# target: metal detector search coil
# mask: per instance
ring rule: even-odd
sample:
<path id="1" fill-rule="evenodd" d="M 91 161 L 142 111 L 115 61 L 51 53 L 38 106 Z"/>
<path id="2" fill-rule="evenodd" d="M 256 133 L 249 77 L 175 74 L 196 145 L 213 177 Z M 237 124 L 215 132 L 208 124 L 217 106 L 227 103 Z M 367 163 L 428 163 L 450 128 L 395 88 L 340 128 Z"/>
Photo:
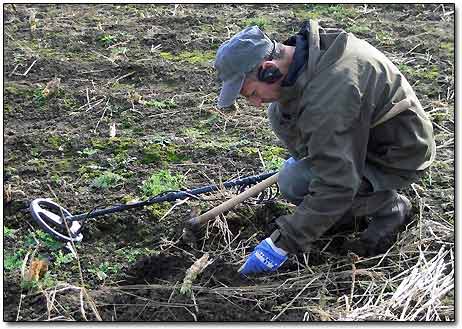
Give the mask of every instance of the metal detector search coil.
<path id="1" fill-rule="evenodd" d="M 72 218 L 71 213 L 64 208 L 49 199 L 41 198 L 33 200 L 30 204 L 30 211 L 32 216 L 45 231 L 51 234 L 56 238 L 62 241 L 71 241 L 78 242 L 82 240 L 83 236 L 80 232 L 82 227 L 82 223 L 78 221 L 69 221 L 68 218 Z"/>

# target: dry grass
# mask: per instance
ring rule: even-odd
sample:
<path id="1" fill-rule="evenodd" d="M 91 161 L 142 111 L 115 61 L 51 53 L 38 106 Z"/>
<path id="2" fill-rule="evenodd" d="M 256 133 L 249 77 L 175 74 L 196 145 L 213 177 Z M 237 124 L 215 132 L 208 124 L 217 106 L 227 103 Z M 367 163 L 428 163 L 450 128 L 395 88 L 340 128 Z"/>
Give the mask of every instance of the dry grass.
<path id="1" fill-rule="evenodd" d="M 454 319 L 453 295 L 454 291 L 454 258 L 453 227 L 449 224 L 434 221 L 419 215 L 417 222 L 401 234 L 397 242 L 384 254 L 373 257 L 351 260 L 344 257 L 334 257 L 332 262 L 316 266 L 310 266 L 301 263 L 298 270 L 259 277 L 254 279 L 253 284 L 242 286 L 229 286 L 223 285 L 210 287 L 191 285 L 192 297 L 190 307 L 195 307 L 219 296 L 227 303 L 249 302 L 268 314 L 268 321 L 284 320 L 285 314 L 302 310 L 304 315 L 298 320 L 313 321 L 375 321 L 379 320 L 418 321 L 449 321 Z M 219 257 L 236 266 L 240 263 L 251 250 L 253 245 L 252 239 L 238 242 L 229 232 L 220 218 L 211 225 L 220 227 L 221 235 L 213 235 L 215 250 L 209 250 L 211 257 Z M 143 290 L 171 291 L 171 296 L 178 295 L 179 284 L 139 285 L 110 287 L 94 292 L 97 296 L 112 294 L 129 294 L 142 304 L 155 303 L 159 304 L 159 300 L 146 298 Z M 180 306 L 173 302 L 161 304 L 167 308 Z M 260 305 L 273 305 L 268 310 Z M 171 248 L 175 242 L 169 242 Z M 196 319 L 199 311 L 193 315 Z M 283 304 L 276 301 L 285 300 Z M 94 298 L 98 305 L 98 298 Z"/>
<path id="2" fill-rule="evenodd" d="M 227 306 L 238 305 L 261 312 L 267 320 L 348 321 L 390 320 L 395 321 L 454 321 L 454 304 L 454 170 L 454 113 L 455 83 L 452 56 L 440 56 L 449 52 L 453 39 L 444 37 L 448 44 L 431 41 L 442 26 L 453 24 L 454 14 L 443 5 L 431 7 L 419 6 L 409 14 L 417 13 L 414 25 L 399 11 L 364 4 L 364 10 L 356 20 L 367 16 L 365 36 L 377 45 L 374 31 L 393 31 L 395 46 L 384 45 L 384 51 L 396 64 L 408 67 L 407 76 L 421 99 L 422 105 L 433 121 L 437 146 L 437 160 L 423 183 L 414 184 L 407 191 L 417 209 L 414 223 L 401 233 L 397 241 L 385 254 L 363 259 L 352 259 L 327 252 L 329 240 L 320 248 L 321 261 L 313 262 L 313 255 L 291 256 L 292 271 L 282 268 L 280 273 L 265 275 L 237 285 L 192 283 L 190 300 L 179 299 L 181 282 L 161 282 L 157 284 L 121 286 L 114 283 L 109 286 L 92 281 L 87 269 L 89 258 L 76 256 L 76 274 L 53 287 L 27 293 L 20 289 L 16 320 L 107 320 L 119 318 L 119 310 L 132 305 L 119 305 L 115 297 L 122 294 L 132 296 L 133 305 L 140 314 L 154 306 L 173 312 L 185 310 L 197 321 L 204 305 L 213 301 Z M 95 134 L 102 131 L 107 135 L 106 121 L 117 117 L 113 105 L 126 97 L 128 91 L 111 88 L 133 74 L 132 69 L 123 72 L 126 63 L 121 59 L 113 59 L 107 50 L 120 44 L 115 44 L 97 52 L 89 49 L 96 65 L 76 69 L 83 79 L 63 79 L 62 88 L 71 95 L 79 97 L 81 106 L 74 107 L 68 116 L 75 118 L 80 114 L 95 119 L 79 128 Z M 46 49 L 32 46 L 37 35 L 68 31 L 71 23 L 76 31 L 93 36 L 96 28 L 67 8 L 59 15 L 27 13 L 29 28 L 36 36 L 27 41 L 21 32 L 24 26 L 15 13 L 8 19 L 19 24 L 17 30 L 7 25 L 5 31 L 9 59 L 6 64 L 9 81 L 48 82 L 53 76 L 42 76 L 37 73 Z M 199 90 L 193 85 L 176 80 L 178 92 L 161 92 L 161 96 L 181 104 L 190 102 L 184 124 L 189 124 L 193 114 L 218 117 L 210 132 L 232 134 L 238 130 L 240 137 L 260 146 L 275 143 L 261 109 L 244 106 L 231 113 L 222 112 L 215 108 L 218 85 Z M 153 246 L 163 255 L 181 254 L 194 262 L 197 254 L 209 253 L 212 260 L 220 259 L 221 264 L 237 269 L 260 240 L 259 232 L 245 236 L 230 229 L 230 223 L 236 215 L 230 212 L 208 223 L 204 240 L 197 250 L 183 249 L 179 236 L 163 238 Z M 230 157 L 226 172 L 223 166 L 206 158 L 198 158 L 196 163 L 172 164 L 172 168 L 188 168 L 210 183 L 221 181 L 221 176 L 241 175 L 245 169 Z M 193 37 L 222 39 L 229 37 L 238 27 L 238 17 L 247 17 L 250 9 L 258 15 L 261 9 L 245 5 L 226 9 L 226 15 L 233 24 L 225 25 L 217 18 L 213 31 L 193 31 Z M 170 5 L 139 13 L 148 16 L 141 18 L 156 26 L 156 20 L 168 15 L 176 17 L 166 29 L 174 28 L 174 23 L 188 17 L 210 18 L 196 14 L 201 11 L 191 5 Z M 147 72 L 154 72 L 154 67 L 143 63 L 155 62 L 166 45 L 156 40 L 149 53 L 140 53 L 146 49 L 129 42 L 131 63 L 138 65 Z M 40 181 L 25 172 L 21 178 L 25 184 L 7 186 L 5 192 L 7 199 L 14 199 L 15 192 L 25 198 L 42 189 Z M 89 6 L 82 13 L 102 20 L 104 27 L 112 26 L 115 11 L 107 7 Z M 177 121 L 165 120 L 182 112 L 164 109 L 141 119 L 153 119 L 176 128 Z M 147 99 L 157 96 L 157 89 L 147 84 L 136 89 L 139 94 Z M 274 19 L 284 16 L 282 4 L 265 8 L 266 14 Z M 172 206 L 162 219 L 166 224 L 178 214 L 183 201 Z M 439 77 L 430 82 L 423 74 L 434 65 L 439 68 Z M 119 67 L 122 71 L 109 77 L 96 75 L 109 70 L 106 66 Z M 130 111 L 141 115 L 139 99 L 132 99 Z M 136 36 L 132 25 L 140 22 L 132 18 L 133 24 L 123 17 L 121 28 L 129 28 Z M 250 222 L 255 217 L 254 208 L 243 204 Z M 7 144 L 22 161 L 30 158 L 13 150 L 18 144 Z M 184 73 L 166 70 L 166 78 L 171 79 Z M 35 252 L 30 251 L 24 258 L 23 274 L 28 260 L 33 258 Z M 258 147 L 258 158 L 255 164 L 265 165 Z M 22 6 L 12 5 L 13 12 L 26 10 Z M 189 207 L 197 201 L 193 198 L 184 201 Z M 208 66 L 203 73 L 204 81 L 210 72 Z M 71 61 L 80 56 L 78 47 Z M 107 308 L 113 308 L 113 315 L 108 316 Z M 213 199 L 204 200 L 211 208 Z M 76 196 L 67 194 L 67 202 Z M 230 196 L 222 191 L 221 199 Z M 429 34 L 419 35 L 413 29 Z M 18 166 L 10 161 L 5 166 Z M 39 295 L 45 304 L 36 301 Z M 428 25 L 423 16 L 431 18 Z M 253 160 L 250 154 L 244 161 Z M 337 22 L 330 17 L 328 23 Z M 32 133 L 19 131 L 19 135 Z M 438 24 L 438 16 L 444 24 Z M 139 320 L 136 314 L 131 320 Z M 208 170 L 216 172 L 213 177 Z M 220 149 L 217 154 L 226 152 Z"/>

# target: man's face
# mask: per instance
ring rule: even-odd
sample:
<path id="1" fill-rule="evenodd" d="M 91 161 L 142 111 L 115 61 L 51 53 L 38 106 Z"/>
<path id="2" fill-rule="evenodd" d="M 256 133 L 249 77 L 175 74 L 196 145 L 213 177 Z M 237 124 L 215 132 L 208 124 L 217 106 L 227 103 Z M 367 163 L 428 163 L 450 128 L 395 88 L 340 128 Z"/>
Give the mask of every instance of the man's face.
<path id="1" fill-rule="evenodd" d="M 271 84 L 264 82 L 250 79 L 246 79 L 241 89 L 240 94 L 245 97 L 249 103 L 255 106 L 260 107 L 264 103 L 268 103 L 273 102 L 279 99 L 280 95 L 280 83 L 278 82 Z"/>

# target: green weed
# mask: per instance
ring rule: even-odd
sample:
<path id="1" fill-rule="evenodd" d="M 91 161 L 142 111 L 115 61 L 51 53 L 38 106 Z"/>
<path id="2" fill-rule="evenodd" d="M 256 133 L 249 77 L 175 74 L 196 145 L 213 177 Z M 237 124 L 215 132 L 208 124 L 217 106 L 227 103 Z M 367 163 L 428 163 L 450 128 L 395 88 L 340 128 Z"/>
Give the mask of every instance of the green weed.
<path id="1" fill-rule="evenodd" d="M 63 95 L 62 98 L 61 97 L 65 109 L 70 110 L 80 107 L 80 105 L 76 99 L 72 96 L 67 95 Z"/>
<path id="2" fill-rule="evenodd" d="M 98 150 L 91 148 L 85 148 L 81 151 L 77 151 L 78 154 L 81 155 L 82 155 L 87 157 L 95 154 L 99 151 Z"/>
<path id="3" fill-rule="evenodd" d="M 241 151 L 249 155 L 255 156 L 253 155 L 258 155 L 258 148 L 256 147 L 250 146 L 246 146 L 242 148 Z"/>
<path id="4" fill-rule="evenodd" d="M 312 12 L 307 9 L 306 5 L 295 5 L 293 10 L 292 11 L 294 16 L 299 19 L 301 20 L 314 19 L 318 19 L 320 15 L 320 14 L 316 12 Z"/>
<path id="5" fill-rule="evenodd" d="M 63 139 L 61 136 L 57 135 L 53 135 L 49 137 L 48 138 L 47 140 L 51 147 L 55 149 L 59 149 L 63 143 Z"/>
<path id="6" fill-rule="evenodd" d="M 3 265 L 5 270 L 10 271 L 21 268 L 23 260 L 19 252 L 14 252 L 16 253 L 12 254 L 6 252 L 4 255 L 3 261 Z"/>
<path id="7" fill-rule="evenodd" d="M 277 170 L 281 168 L 285 160 L 286 154 L 287 153 L 285 149 L 277 146 L 270 146 L 266 147 L 260 152 L 264 162 L 267 170 Z M 252 156 L 258 156 L 258 148 L 256 147 L 245 146 L 242 149 L 243 152 Z"/>
<path id="8" fill-rule="evenodd" d="M 4 225 L 3 231 L 4 237 L 13 238 L 15 237 L 15 230 L 7 227 L 5 226 Z"/>
<path id="9" fill-rule="evenodd" d="M 443 161 L 434 161 L 434 163 L 432 165 L 433 169 L 435 169 L 435 171 L 439 171 L 446 172 L 451 170 L 452 168 L 451 164 L 448 163 Z"/>
<path id="10" fill-rule="evenodd" d="M 101 44 L 105 46 L 109 46 L 113 44 L 117 41 L 117 38 L 115 36 L 108 34 L 105 33 L 105 34 L 100 35 L 97 39 Z"/>
<path id="11" fill-rule="evenodd" d="M 416 70 L 410 66 L 406 64 L 399 64 L 398 67 L 401 73 L 406 76 L 409 77 L 415 75 L 416 75 Z"/>
<path id="12" fill-rule="evenodd" d="M 267 170 L 277 170 L 281 168 L 285 160 L 284 157 L 286 154 L 286 150 L 283 148 L 276 146 L 270 146 L 265 148 L 262 152 L 262 156 L 265 163 L 265 166 Z"/>
<path id="13" fill-rule="evenodd" d="M 34 247 L 38 245 L 41 245 L 47 247 L 48 249 L 55 250 L 61 249 L 63 247 L 63 243 L 55 239 L 49 234 L 41 230 L 37 230 L 32 232 L 31 232 L 26 236 L 25 245 L 27 246 Z"/>
<path id="14" fill-rule="evenodd" d="M 99 150 L 110 150 L 115 153 L 123 152 L 138 145 L 137 139 L 128 137 L 114 137 L 109 139 L 107 138 L 95 138 L 91 140 L 91 144 L 92 148 Z"/>
<path id="15" fill-rule="evenodd" d="M 46 103 L 46 97 L 43 93 L 43 89 L 42 88 L 38 88 L 34 90 L 33 95 L 33 100 L 35 105 L 39 108 L 43 107 Z"/>
<path id="16" fill-rule="evenodd" d="M 207 133 L 196 128 L 186 128 L 182 130 L 182 132 L 183 134 L 192 139 L 197 139 L 205 135 Z"/>
<path id="17" fill-rule="evenodd" d="M 413 67 L 406 64 L 401 64 L 397 66 L 401 72 L 402 73 L 407 77 L 412 77 L 412 78 L 417 80 L 419 79 L 423 79 L 432 81 L 436 79 L 439 75 L 440 74 L 439 69 L 436 65 L 434 65 L 427 67 Z"/>
<path id="18" fill-rule="evenodd" d="M 98 267 L 94 268 L 90 268 L 88 271 L 91 273 L 95 274 L 99 280 L 104 281 L 110 274 L 114 274 L 119 272 L 121 268 L 121 264 L 115 264 L 111 265 L 108 261 L 101 263 Z"/>
<path id="19" fill-rule="evenodd" d="M 453 57 L 454 55 L 454 43 L 452 42 L 442 42 L 440 45 L 440 49 L 441 49 L 447 53 L 449 57 Z"/>
<path id="20" fill-rule="evenodd" d="M 150 144 L 143 148 L 143 156 L 142 163 L 145 164 L 155 163 L 168 162 L 177 162 L 182 161 L 183 157 L 176 153 L 176 149 L 174 145 Z"/>
<path id="21" fill-rule="evenodd" d="M 11 114 L 13 112 L 13 108 L 9 105 L 4 103 L 3 106 L 3 113 L 7 114 Z"/>
<path id="22" fill-rule="evenodd" d="M 419 77 L 423 79 L 426 79 L 432 81 L 436 79 L 437 79 L 440 74 L 438 66 L 434 65 L 427 67 L 420 71 Z"/>
<path id="23" fill-rule="evenodd" d="M 333 17 L 335 20 L 340 21 L 350 18 L 355 18 L 357 14 L 356 10 L 352 7 L 343 5 L 329 5 L 325 10 L 325 15 Z"/>
<path id="24" fill-rule="evenodd" d="M 177 106 L 177 104 L 173 101 L 175 100 L 165 100 L 161 101 L 155 100 L 147 100 L 144 105 L 149 108 L 157 110 L 168 109 L 176 108 Z"/>
<path id="25" fill-rule="evenodd" d="M 272 157 L 268 160 L 265 160 L 265 165 L 266 169 L 271 171 L 274 170 L 278 170 L 281 168 L 285 161 L 283 158 L 277 157 Z"/>
<path id="26" fill-rule="evenodd" d="M 118 256 L 123 257 L 126 262 L 130 264 L 135 262 L 142 256 L 147 256 L 159 253 L 149 248 L 121 248 L 123 249 L 119 249 L 114 253 Z"/>
<path id="27" fill-rule="evenodd" d="M 124 168 L 131 162 L 135 161 L 137 159 L 134 157 L 130 157 L 128 153 L 128 151 L 121 151 L 120 153 L 116 154 L 113 158 L 109 158 L 108 161 L 109 165 L 114 169 Z"/>
<path id="28" fill-rule="evenodd" d="M 38 159 L 34 158 L 35 159 L 31 159 L 26 162 L 29 165 L 33 166 L 33 170 L 37 172 L 44 171 L 47 166 L 48 165 L 46 160 L 42 159 Z"/>
<path id="29" fill-rule="evenodd" d="M 54 287 L 57 285 L 57 280 L 48 272 L 46 272 L 42 278 L 37 281 L 33 280 L 29 280 L 23 279 L 21 282 L 21 288 L 26 290 L 30 290 L 45 289 L 49 288 Z"/>
<path id="30" fill-rule="evenodd" d="M 147 164 L 154 163 L 158 163 L 162 161 L 163 157 L 162 147 L 161 145 L 153 144 L 154 145 L 149 145 L 143 148 L 143 156 L 142 163 Z"/>
<path id="31" fill-rule="evenodd" d="M 42 150 L 38 147 L 30 147 L 30 152 L 31 156 L 35 158 L 36 157 L 38 157 L 41 151 Z"/>
<path id="32" fill-rule="evenodd" d="M 110 85 L 110 88 L 115 91 L 126 91 L 128 92 L 135 91 L 135 87 L 131 84 L 127 84 L 119 82 L 115 82 Z"/>
<path id="33" fill-rule="evenodd" d="M 5 80 L 4 89 L 4 95 L 6 96 L 9 94 L 18 96 L 22 96 L 29 95 L 30 93 L 30 89 L 26 86 L 19 84 L 11 82 L 6 82 Z"/>
<path id="34" fill-rule="evenodd" d="M 172 175 L 169 170 L 161 170 L 156 173 L 150 176 L 147 180 L 143 181 L 141 189 L 144 195 L 149 197 L 154 196 L 166 191 L 175 190 L 179 190 L 184 183 L 185 177 L 179 174 L 177 175 Z"/>
<path id="35" fill-rule="evenodd" d="M 56 174 L 55 174 L 50 177 L 51 182 L 55 184 L 55 185 L 62 186 L 65 182 L 65 181 L 60 175 Z"/>
<path id="36" fill-rule="evenodd" d="M 158 134 L 151 136 L 150 141 L 150 142 L 156 144 L 163 146 L 167 146 L 171 144 L 172 143 L 171 138 L 163 134 Z"/>
<path id="37" fill-rule="evenodd" d="M 348 28 L 348 32 L 350 32 L 356 34 L 364 34 L 370 31 L 370 30 L 369 26 L 365 25 L 361 25 L 355 24 Z"/>
<path id="38" fill-rule="evenodd" d="M 268 27 L 269 27 L 270 23 L 270 22 L 267 18 L 261 17 L 255 17 L 253 18 L 246 19 L 242 22 L 241 26 L 244 27 L 248 26 L 252 26 L 256 25 L 257 26 L 261 29 L 263 30 Z"/>
<path id="39" fill-rule="evenodd" d="M 71 166 L 71 161 L 67 159 L 60 159 L 62 160 L 58 160 L 53 163 L 53 167 L 52 170 L 58 172 L 64 172 L 69 170 Z"/>
<path id="40" fill-rule="evenodd" d="M 77 171 L 81 179 L 86 180 L 93 179 L 99 176 L 102 170 L 106 169 L 105 168 L 97 165 L 95 164 L 90 164 L 88 165 L 84 165 L 80 167 L 79 167 Z"/>
<path id="41" fill-rule="evenodd" d="M 147 209 L 151 215 L 155 218 L 162 218 L 169 209 L 172 206 L 167 203 L 156 203 L 147 207 Z"/>
<path id="42" fill-rule="evenodd" d="M 54 262 L 53 262 L 56 267 L 59 267 L 64 264 L 67 264 L 73 261 L 74 257 L 72 253 L 64 254 L 62 250 L 60 250 L 56 253 L 53 253 L 54 258 Z"/>
<path id="43" fill-rule="evenodd" d="M 321 4 L 307 4 L 303 5 L 296 6 L 293 12 L 296 17 L 303 20 L 308 19 L 319 19 L 325 17 L 329 17 L 337 21 L 341 21 L 350 18 L 354 18 L 357 14 L 355 10 L 351 7 L 343 5 Z"/>
<path id="44" fill-rule="evenodd" d="M 121 114 L 121 125 L 122 129 L 128 129 L 132 130 L 132 132 L 137 128 L 139 129 L 141 127 L 137 127 L 134 119 L 130 112 L 128 111 L 127 111 Z"/>
<path id="45" fill-rule="evenodd" d="M 433 183 L 432 171 L 431 167 L 430 170 L 427 171 L 424 176 L 421 177 L 420 182 L 422 186 L 426 189 L 431 188 Z"/>
<path id="46" fill-rule="evenodd" d="M 224 137 L 220 138 L 209 138 L 211 139 L 206 138 L 202 139 L 202 141 L 195 143 L 195 147 L 199 149 L 203 149 L 212 152 L 219 150 L 234 150 L 240 152 L 246 149 L 246 147 L 250 149 L 251 148 L 247 146 L 252 142 L 246 139 L 236 139 L 236 137 Z"/>
<path id="47" fill-rule="evenodd" d="M 215 113 L 209 113 L 207 117 L 199 122 L 199 129 L 208 128 L 212 127 L 217 123 L 221 121 L 219 114 Z"/>
<path id="48" fill-rule="evenodd" d="M 107 171 L 95 178 L 91 184 L 91 187 L 94 187 L 98 189 L 107 189 L 113 187 L 114 187 L 123 181 L 123 177 L 115 173 L 114 173 Z"/>
<path id="49" fill-rule="evenodd" d="M 380 30 L 379 29 L 376 33 L 376 39 L 381 43 L 388 46 L 391 46 L 395 44 L 395 39 L 392 33 L 386 31 Z"/>

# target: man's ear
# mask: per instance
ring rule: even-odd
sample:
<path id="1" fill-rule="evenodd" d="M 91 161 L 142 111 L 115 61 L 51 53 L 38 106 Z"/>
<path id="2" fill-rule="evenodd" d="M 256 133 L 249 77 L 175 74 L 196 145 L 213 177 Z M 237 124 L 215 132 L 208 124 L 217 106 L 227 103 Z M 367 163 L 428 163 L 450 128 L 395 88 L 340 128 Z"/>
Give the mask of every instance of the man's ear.
<path id="1" fill-rule="evenodd" d="M 264 82 L 271 84 L 274 83 L 280 79 L 283 75 L 280 71 L 277 65 L 272 61 L 267 61 L 263 62 L 258 72 L 258 80 Z"/>
<path id="2" fill-rule="evenodd" d="M 264 61 L 261 66 L 264 69 L 274 68 L 278 68 L 277 64 L 273 61 Z"/>

